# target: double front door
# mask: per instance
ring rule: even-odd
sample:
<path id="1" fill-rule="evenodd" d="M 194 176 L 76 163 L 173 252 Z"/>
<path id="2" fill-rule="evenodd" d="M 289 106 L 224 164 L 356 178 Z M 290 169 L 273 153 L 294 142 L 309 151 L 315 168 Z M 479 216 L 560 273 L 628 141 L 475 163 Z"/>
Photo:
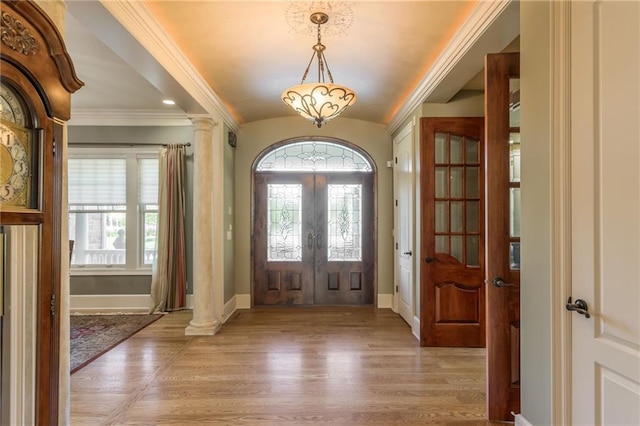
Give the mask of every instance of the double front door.
<path id="1" fill-rule="evenodd" d="M 255 177 L 254 224 L 253 244 L 254 256 L 253 305 L 276 305 L 287 304 L 310 305 L 316 304 L 325 305 L 365 305 L 374 303 L 374 278 L 373 173 L 257 173 Z"/>

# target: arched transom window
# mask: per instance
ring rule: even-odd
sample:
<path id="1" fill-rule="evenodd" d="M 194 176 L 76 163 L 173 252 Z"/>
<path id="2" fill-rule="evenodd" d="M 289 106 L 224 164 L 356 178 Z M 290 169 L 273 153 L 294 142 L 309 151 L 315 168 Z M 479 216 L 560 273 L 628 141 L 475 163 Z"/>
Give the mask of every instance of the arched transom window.
<path id="1" fill-rule="evenodd" d="M 372 172 L 373 168 L 369 160 L 360 153 L 349 147 L 335 143 L 316 141 L 302 141 L 278 147 L 265 155 L 258 163 L 256 171 L 293 171 L 297 172 L 304 171 L 327 172 Z"/>

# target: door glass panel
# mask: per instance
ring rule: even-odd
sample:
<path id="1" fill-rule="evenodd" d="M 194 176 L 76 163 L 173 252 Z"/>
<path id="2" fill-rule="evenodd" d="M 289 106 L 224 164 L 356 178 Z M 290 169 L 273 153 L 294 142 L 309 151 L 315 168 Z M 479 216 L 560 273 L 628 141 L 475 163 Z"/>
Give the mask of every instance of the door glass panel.
<path id="1" fill-rule="evenodd" d="M 520 78 L 510 78 L 509 81 L 509 122 L 510 127 L 520 127 Z"/>
<path id="2" fill-rule="evenodd" d="M 447 167 L 435 167 L 435 198 L 443 198 L 447 197 L 448 192 L 447 177 Z"/>
<path id="3" fill-rule="evenodd" d="M 479 237 L 475 235 L 470 235 L 472 236 L 467 236 L 466 245 L 466 260 L 467 266 L 479 266 Z"/>
<path id="4" fill-rule="evenodd" d="M 289 144 L 276 148 L 263 157 L 256 167 L 256 171 L 298 171 L 353 172 L 371 172 L 374 168 L 363 155 L 351 148 L 334 143 L 318 141 L 303 141 Z"/>
<path id="5" fill-rule="evenodd" d="M 466 139 L 466 164 L 479 164 L 479 141 L 471 139 Z"/>
<path id="6" fill-rule="evenodd" d="M 466 198 L 479 198 L 479 167 L 466 167 Z"/>
<path id="7" fill-rule="evenodd" d="M 451 220 L 450 218 L 451 228 L 451 232 L 459 233 L 463 233 L 463 207 L 464 203 L 461 201 L 452 201 L 450 211 Z"/>
<path id="8" fill-rule="evenodd" d="M 301 234 L 302 184 L 268 184 L 267 231 L 267 261 L 302 261 Z"/>
<path id="9" fill-rule="evenodd" d="M 448 232 L 448 210 L 446 201 L 436 201 L 435 206 L 435 231 L 439 233 L 444 232 Z"/>
<path id="10" fill-rule="evenodd" d="M 510 188 L 510 236 L 514 238 L 520 238 L 520 188 Z"/>
<path id="11" fill-rule="evenodd" d="M 362 256 L 361 241 L 361 231 L 362 225 L 361 218 L 362 198 L 361 200 L 362 185 L 354 184 L 342 185 L 330 184 L 327 186 L 328 196 L 328 221 L 327 226 L 328 240 L 327 251 L 328 261 L 361 261 Z"/>
<path id="12" fill-rule="evenodd" d="M 513 242 L 511 243 L 510 244 L 510 269 L 515 270 L 519 270 L 520 268 L 520 242 Z"/>
<path id="13" fill-rule="evenodd" d="M 435 133 L 435 164 L 444 164 L 448 163 L 447 136 L 446 134 L 440 133 Z"/>
<path id="14" fill-rule="evenodd" d="M 451 195 L 451 198 L 463 198 L 463 173 L 464 167 L 451 167 L 451 187 L 450 191 Z"/>
<path id="15" fill-rule="evenodd" d="M 509 147 L 510 151 L 509 153 L 510 169 L 510 182 L 520 182 L 520 133 L 510 133 Z"/>
<path id="16" fill-rule="evenodd" d="M 436 253 L 447 253 L 449 252 L 448 241 L 448 237 L 446 236 L 436 236 L 435 239 L 435 249 Z"/>
<path id="17" fill-rule="evenodd" d="M 463 236 L 456 235 L 452 235 L 450 239 L 451 239 L 451 255 L 457 259 L 462 263 L 464 263 L 463 252 Z"/>
<path id="18" fill-rule="evenodd" d="M 466 232 L 479 232 L 479 201 L 466 201 Z"/>
<path id="19" fill-rule="evenodd" d="M 450 140 L 450 164 L 463 164 L 463 139 L 459 136 L 451 135 Z"/>

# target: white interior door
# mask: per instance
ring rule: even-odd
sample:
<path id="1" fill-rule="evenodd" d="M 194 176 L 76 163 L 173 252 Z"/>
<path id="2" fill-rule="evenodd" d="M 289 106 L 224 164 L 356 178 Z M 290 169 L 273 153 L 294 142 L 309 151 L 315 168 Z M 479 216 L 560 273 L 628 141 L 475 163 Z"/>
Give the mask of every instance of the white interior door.
<path id="1" fill-rule="evenodd" d="M 396 198 L 395 218 L 396 240 L 397 247 L 396 252 L 396 276 L 397 290 L 396 297 L 398 314 L 413 328 L 414 305 L 413 298 L 414 281 L 413 266 L 414 241 L 413 236 L 413 208 L 414 204 L 413 191 L 413 157 L 411 124 L 398 135 L 394 142 L 394 171 Z"/>
<path id="2" fill-rule="evenodd" d="M 571 100 L 572 212 L 572 302 L 582 299 L 587 305 L 590 318 L 577 312 L 571 312 L 572 352 L 572 405 L 571 409 L 572 425 L 640 425 L 640 118 L 640 2 L 576 1 L 571 4 L 572 82 Z"/>

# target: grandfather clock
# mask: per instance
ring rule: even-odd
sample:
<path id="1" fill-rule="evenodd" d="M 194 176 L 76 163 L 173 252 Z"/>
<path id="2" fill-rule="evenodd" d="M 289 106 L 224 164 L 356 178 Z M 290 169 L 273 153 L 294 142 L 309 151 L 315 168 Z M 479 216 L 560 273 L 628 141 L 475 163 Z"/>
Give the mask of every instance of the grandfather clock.
<path id="1" fill-rule="evenodd" d="M 61 222 L 67 218 L 62 216 L 63 125 L 70 115 L 70 96 L 84 84 L 77 77 L 61 36 L 52 21 L 34 2 L 18 0 L 3 0 L 0 4 L 1 20 L 0 55 L 0 226 L 36 226 L 38 230 L 37 246 L 33 255 L 37 260 L 36 280 L 32 283 L 35 301 L 35 424 L 58 424 L 59 346 L 60 328 L 59 314 L 61 267 Z"/>

